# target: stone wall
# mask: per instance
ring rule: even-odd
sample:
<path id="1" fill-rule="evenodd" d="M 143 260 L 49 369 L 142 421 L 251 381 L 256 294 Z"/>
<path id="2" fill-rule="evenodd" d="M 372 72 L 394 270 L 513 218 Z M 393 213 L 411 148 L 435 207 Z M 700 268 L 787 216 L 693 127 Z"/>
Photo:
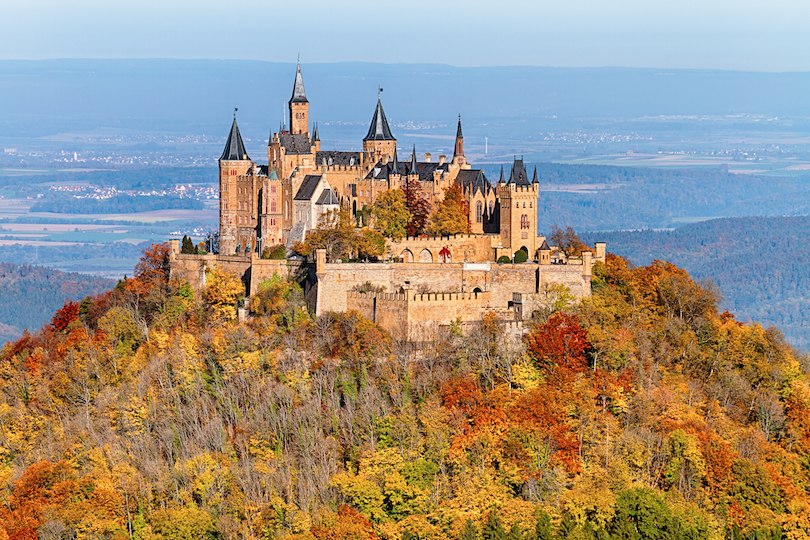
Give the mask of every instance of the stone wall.
<path id="1" fill-rule="evenodd" d="M 448 262 L 458 263 L 467 262 L 486 262 L 492 260 L 492 235 L 478 234 L 460 234 L 451 236 L 433 237 L 407 237 L 400 241 L 386 240 L 386 252 L 395 257 L 402 257 L 404 262 L 441 262 L 440 253 L 445 247 L 451 253 Z"/>

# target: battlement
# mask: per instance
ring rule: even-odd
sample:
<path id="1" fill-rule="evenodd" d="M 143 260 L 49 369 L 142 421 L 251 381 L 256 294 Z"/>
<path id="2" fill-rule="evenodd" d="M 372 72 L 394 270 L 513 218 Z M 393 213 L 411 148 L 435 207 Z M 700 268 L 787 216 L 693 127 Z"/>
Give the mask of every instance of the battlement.
<path id="1" fill-rule="evenodd" d="M 460 292 L 452 293 L 428 293 L 420 294 L 409 291 L 402 293 L 387 293 L 381 292 L 377 293 L 357 291 L 347 291 L 348 299 L 374 300 L 392 302 L 477 302 L 488 299 L 490 293 L 482 292 L 478 292 L 464 293 Z"/>

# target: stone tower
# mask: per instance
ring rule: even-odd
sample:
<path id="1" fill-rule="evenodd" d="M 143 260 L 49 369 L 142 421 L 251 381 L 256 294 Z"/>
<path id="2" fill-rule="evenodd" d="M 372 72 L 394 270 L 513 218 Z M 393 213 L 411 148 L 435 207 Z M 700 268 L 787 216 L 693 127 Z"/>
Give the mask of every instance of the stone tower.
<path id="1" fill-rule="evenodd" d="M 535 170 L 534 180 L 530 181 L 522 159 L 515 158 L 508 183 L 504 180 L 503 171 L 497 186 L 497 194 L 500 205 L 500 222 L 501 244 L 512 252 L 525 248 L 530 259 L 535 257 L 537 249 L 537 201 L 539 193 L 539 186 Z"/>
<path id="2" fill-rule="evenodd" d="M 249 174 L 253 165 L 247 154 L 235 117 L 224 149 L 219 161 L 220 215 L 220 253 L 224 255 L 232 255 L 236 253 L 237 246 L 240 242 L 240 229 L 252 220 L 250 203 L 253 195 L 242 184 L 251 183 Z M 243 251 L 247 244 L 243 241 L 240 246 Z"/>
<path id="3" fill-rule="evenodd" d="M 388 156 L 389 160 L 393 156 L 396 150 L 396 140 L 391 133 L 385 114 L 382 107 L 380 97 L 378 101 L 367 136 L 363 139 L 363 150 L 367 152 L 378 153 L 382 156 Z"/>
<path id="4" fill-rule="evenodd" d="M 297 69 L 292 96 L 289 103 L 290 123 L 290 133 L 295 134 L 308 134 L 309 123 L 308 116 L 309 103 L 306 97 L 299 61 Z"/>

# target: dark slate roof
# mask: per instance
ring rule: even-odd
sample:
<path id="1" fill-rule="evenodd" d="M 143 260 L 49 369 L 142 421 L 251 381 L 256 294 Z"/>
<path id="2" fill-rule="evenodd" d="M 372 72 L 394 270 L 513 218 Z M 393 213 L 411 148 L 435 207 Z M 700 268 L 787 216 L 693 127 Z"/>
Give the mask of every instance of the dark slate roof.
<path id="1" fill-rule="evenodd" d="M 418 174 L 418 167 L 416 157 L 415 145 L 414 145 L 411 162 L 408 172 L 409 175 L 414 174 Z"/>
<path id="2" fill-rule="evenodd" d="M 383 180 L 388 179 L 390 175 L 405 175 L 409 174 L 413 163 L 407 163 L 397 162 L 398 171 L 393 169 L 394 163 L 392 162 L 384 164 L 380 160 L 370 171 L 365 178 L 370 179 Z M 438 162 L 416 162 L 415 165 L 419 181 L 433 181 L 433 173 L 437 170 L 447 171 L 449 167 L 448 163 L 439 164 Z"/>
<path id="3" fill-rule="evenodd" d="M 391 133 L 386 117 L 381 104 L 381 101 L 378 97 L 378 102 L 373 116 L 369 130 L 366 136 L 363 140 L 396 140 Z"/>
<path id="4" fill-rule="evenodd" d="M 339 202 L 333 190 L 331 189 L 324 189 L 321 195 L 316 203 L 318 205 L 339 205 Z"/>
<path id="5" fill-rule="evenodd" d="M 459 139 L 463 138 L 462 132 L 461 121 L 461 116 L 459 113 L 459 117 L 458 124 L 456 138 Z"/>
<path id="6" fill-rule="evenodd" d="M 297 68 L 292 96 L 290 102 L 296 102 L 308 103 L 306 96 L 302 77 L 301 73 L 300 62 Z"/>
<path id="7" fill-rule="evenodd" d="M 311 144 L 307 134 L 301 134 L 281 133 L 279 136 L 280 144 L 285 150 L 287 155 L 300 154 L 309 154 L 311 151 Z"/>
<path id="8" fill-rule="evenodd" d="M 502 165 L 501 168 L 499 182 L 497 183 L 505 183 L 504 170 Z"/>
<path id="9" fill-rule="evenodd" d="M 361 152 L 339 151 L 317 151 L 315 159 L 316 166 L 333 165 L 348 166 L 355 165 L 359 165 L 360 162 Z"/>
<path id="10" fill-rule="evenodd" d="M 312 142 L 319 141 L 320 141 L 319 137 L 318 126 L 317 121 L 314 128 L 313 138 L 312 136 Z"/>
<path id="11" fill-rule="evenodd" d="M 485 195 L 489 193 L 492 188 L 491 184 L 486 178 L 482 170 L 468 169 L 461 169 L 456 178 L 456 182 L 460 184 L 465 191 L 470 190 L 473 194 L 479 189 Z"/>
<path id="12" fill-rule="evenodd" d="M 539 249 L 539 250 L 546 251 L 550 251 L 551 249 L 549 245 L 545 239 L 544 240 L 542 244 Z"/>
<path id="13" fill-rule="evenodd" d="M 534 168 L 533 178 L 532 183 L 535 184 L 539 183 L 538 178 L 536 165 Z"/>
<path id="14" fill-rule="evenodd" d="M 269 172 L 269 165 L 259 165 L 258 168 L 258 174 L 260 175 L 267 176 Z"/>
<path id="15" fill-rule="evenodd" d="M 530 181 L 522 159 L 515 158 L 512 168 L 509 181 L 508 183 L 520 186 L 527 186 L 531 185 L 531 181 Z"/>
<path id="16" fill-rule="evenodd" d="M 310 200 L 322 177 L 321 175 L 306 175 L 297 193 L 294 198 L 294 200 Z"/>
<path id="17" fill-rule="evenodd" d="M 242 138 L 237 125 L 235 117 L 223 152 L 219 160 L 234 161 L 249 160 L 245 148 Z"/>

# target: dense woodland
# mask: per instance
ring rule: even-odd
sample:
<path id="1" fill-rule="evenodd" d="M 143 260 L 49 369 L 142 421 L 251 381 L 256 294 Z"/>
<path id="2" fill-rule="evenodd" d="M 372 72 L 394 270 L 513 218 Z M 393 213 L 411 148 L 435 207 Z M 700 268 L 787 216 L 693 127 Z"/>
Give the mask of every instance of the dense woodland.
<path id="1" fill-rule="evenodd" d="M 538 231 L 549 230 L 553 224 L 568 225 L 579 231 L 618 230 L 673 227 L 688 221 L 702 220 L 721 217 L 803 215 L 810 215 L 810 204 L 806 196 L 810 177 L 792 177 L 762 176 L 730 173 L 726 167 L 711 168 L 679 169 L 538 163 L 537 167 L 541 190 L 538 205 Z M 498 179 L 499 171 L 491 166 L 485 166 L 489 179 Z M 566 189 L 585 185 L 580 191 L 548 191 L 548 189 Z"/>
<path id="2" fill-rule="evenodd" d="M 29 186 L 33 184 L 84 184 L 98 186 L 113 187 L 119 190 L 140 190 L 165 189 L 178 184 L 201 183 L 217 184 L 217 169 L 213 167 L 128 167 L 117 169 L 69 172 L 63 171 L 53 174 L 41 174 L 0 176 L 0 187 L 9 186 Z"/>
<path id="3" fill-rule="evenodd" d="M 497 321 L 487 317 L 468 335 L 451 325 L 417 348 L 393 341 L 385 331 L 356 313 L 309 315 L 299 286 L 276 277 L 251 302 L 254 318 L 244 325 L 234 321 L 242 287 L 235 277 L 214 269 L 204 292 L 168 280 L 167 245 L 147 249 L 134 277 L 101 294 L 64 305 L 41 330 L 6 346 L 0 354 L 0 537 L 16 540 L 89 538 L 152 539 L 284 538 L 292 540 L 471 540 L 747 538 L 805 538 L 810 536 L 810 380 L 808 360 L 787 346 L 778 331 L 738 322 L 730 312 L 718 313 L 716 295 L 667 262 L 632 268 L 616 255 L 594 266 L 593 297 L 574 303 L 563 290 L 547 312 L 537 314 L 525 337 L 508 335 Z"/>
<path id="4" fill-rule="evenodd" d="M 119 195 L 104 199 L 61 197 L 37 202 L 30 208 L 30 212 L 48 212 L 74 214 L 123 214 L 170 209 L 187 209 L 200 210 L 205 206 L 202 201 L 186 197 L 172 196 L 142 196 Z"/>
<path id="5" fill-rule="evenodd" d="M 669 231 L 650 231 L 591 233 L 581 235 L 586 242 L 606 241 L 610 250 L 638 264 L 647 264 L 657 259 L 667 259 L 687 270 L 694 279 L 713 281 L 723 294 L 723 306 L 733 312 L 739 319 L 757 321 L 767 326 L 776 325 L 794 345 L 804 350 L 810 350 L 810 341 L 807 314 L 810 310 L 810 275 L 807 270 L 807 262 L 810 258 L 810 248 L 806 241 L 810 232 L 810 217 L 798 217 L 738 218 L 711 220 L 685 226 Z"/>
<path id="6" fill-rule="evenodd" d="M 20 265 L 0 262 L 0 344 L 18 338 L 26 328 L 37 329 L 50 319 L 54 311 L 58 309 L 68 300 L 78 300 L 90 295 L 95 295 L 106 291 L 113 283 L 109 280 L 77 273 L 68 273 L 50 269 L 45 267 L 25 264 Z"/>

